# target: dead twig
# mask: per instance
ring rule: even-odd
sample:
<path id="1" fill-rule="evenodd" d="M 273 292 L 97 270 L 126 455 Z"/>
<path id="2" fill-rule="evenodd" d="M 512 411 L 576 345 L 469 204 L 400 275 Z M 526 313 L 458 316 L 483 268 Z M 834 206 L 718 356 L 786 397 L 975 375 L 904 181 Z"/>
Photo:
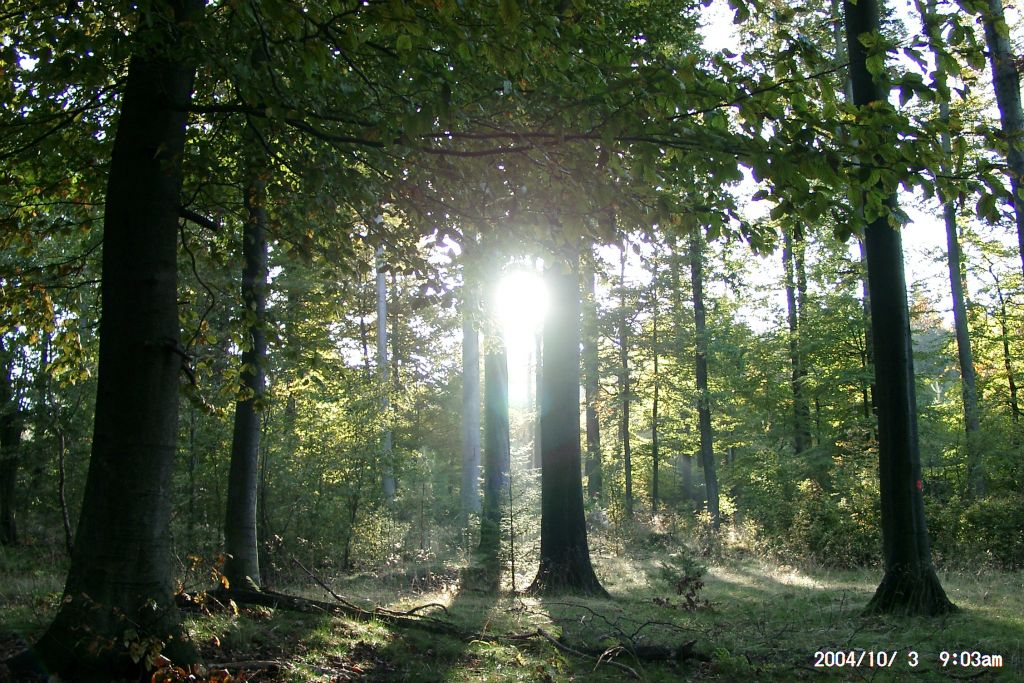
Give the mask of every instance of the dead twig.
<path id="1" fill-rule="evenodd" d="M 537 629 L 536 633 L 550 643 L 560 651 L 585 659 L 590 659 L 592 656 L 573 648 L 560 642 L 542 629 Z M 640 676 L 637 671 L 627 665 L 618 662 L 606 657 L 607 652 L 599 656 L 595 666 L 602 664 L 607 664 L 616 667 L 630 675 L 633 678 L 639 680 Z"/>

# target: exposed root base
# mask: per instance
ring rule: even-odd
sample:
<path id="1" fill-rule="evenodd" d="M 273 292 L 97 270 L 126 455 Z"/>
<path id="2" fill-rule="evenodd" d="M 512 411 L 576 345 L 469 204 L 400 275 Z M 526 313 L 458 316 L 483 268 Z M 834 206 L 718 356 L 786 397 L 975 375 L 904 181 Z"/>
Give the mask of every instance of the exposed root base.
<path id="1" fill-rule="evenodd" d="M 947 597 L 933 569 L 929 568 L 921 570 L 888 570 L 885 575 L 875 594 L 863 611 L 864 616 L 884 614 L 902 616 L 939 616 L 959 610 Z"/>

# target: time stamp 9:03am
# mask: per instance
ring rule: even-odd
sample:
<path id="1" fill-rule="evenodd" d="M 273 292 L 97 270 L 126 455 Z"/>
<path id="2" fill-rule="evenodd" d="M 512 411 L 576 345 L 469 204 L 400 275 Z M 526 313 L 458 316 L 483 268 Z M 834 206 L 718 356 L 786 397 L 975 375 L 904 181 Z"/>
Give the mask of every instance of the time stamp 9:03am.
<path id="1" fill-rule="evenodd" d="M 854 650 L 822 650 L 814 653 L 814 668 L 888 668 L 901 663 L 912 668 L 928 663 L 929 657 L 912 650 L 901 652 L 897 650 L 889 651 Z M 944 667 L 971 668 L 1001 668 L 1003 664 L 1003 655 L 986 653 L 975 650 L 957 650 L 955 651 L 940 651 L 937 656 L 937 663 Z"/>

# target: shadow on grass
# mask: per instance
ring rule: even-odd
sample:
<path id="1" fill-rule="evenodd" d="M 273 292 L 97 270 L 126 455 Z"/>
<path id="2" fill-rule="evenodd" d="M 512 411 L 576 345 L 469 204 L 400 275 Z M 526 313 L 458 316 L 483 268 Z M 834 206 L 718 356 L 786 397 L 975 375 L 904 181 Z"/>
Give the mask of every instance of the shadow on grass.
<path id="1" fill-rule="evenodd" d="M 424 682 L 464 679 L 468 681 L 477 680 L 479 671 L 487 667 L 488 649 L 499 647 L 485 642 L 468 642 L 456 636 L 424 629 L 385 625 L 388 635 L 387 645 L 373 654 L 374 665 L 365 671 L 366 680 Z M 447 606 L 447 613 L 437 610 L 419 612 L 443 618 L 465 633 L 488 633 L 496 616 L 495 612 L 502 598 L 496 580 L 490 579 L 480 571 L 472 567 L 461 570 L 459 589 Z M 430 602 L 429 595 L 422 602 Z"/>

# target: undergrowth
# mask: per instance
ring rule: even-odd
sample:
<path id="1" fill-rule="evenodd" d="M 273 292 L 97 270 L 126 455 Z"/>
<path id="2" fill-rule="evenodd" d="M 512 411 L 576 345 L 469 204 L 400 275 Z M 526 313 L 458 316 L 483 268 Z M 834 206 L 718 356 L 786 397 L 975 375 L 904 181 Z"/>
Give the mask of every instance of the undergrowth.
<path id="1" fill-rule="evenodd" d="M 1019 680 L 1024 670 L 1024 574 L 993 571 L 942 573 L 943 586 L 961 611 L 939 619 L 859 616 L 881 577 L 878 570 L 779 565 L 751 556 L 736 534 L 728 531 L 715 541 L 669 520 L 656 518 L 613 540 L 619 529 L 596 532 L 593 562 L 613 600 L 532 598 L 506 590 L 495 596 L 462 588 L 458 568 L 440 565 L 429 571 L 410 566 L 391 568 L 387 574 L 320 577 L 353 602 L 404 610 L 434 602 L 423 613 L 446 619 L 482 637 L 466 641 L 425 631 L 322 614 L 297 614 L 280 609 L 229 607 L 186 617 L 186 625 L 210 667 L 229 665 L 233 680 L 297 682 L 358 680 L 381 681 L 628 681 L 628 671 L 559 650 L 544 640 L 493 642 L 488 636 L 546 631 L 569 645 L 614 649 L 625 641 L 636 647 L 688 646 L 695 657 L 672 663 L 648 663 L 622 652 L 617 659 L 646 681 L 713 680 L 781 681 L 826 678 L 845 680 L 957 680 Z M 40 634 L 56 608 L 63 574 L 36 547 L 0 550 L 0 655 L 8 657 Z M 864 653 L 897 653 L 889 667 L 851 666 L 815 667 L 815 653 L 829 651 L 856 660 Z M 942 667 L 942 651 L 1000 654 L 1002 667 L 982 669 Z M 324 590 L 298 574 L 283 574 L 278 590 L 330 601 Z M 684 533 L 702 541 L 690 547 L 679 541 Z"/>

